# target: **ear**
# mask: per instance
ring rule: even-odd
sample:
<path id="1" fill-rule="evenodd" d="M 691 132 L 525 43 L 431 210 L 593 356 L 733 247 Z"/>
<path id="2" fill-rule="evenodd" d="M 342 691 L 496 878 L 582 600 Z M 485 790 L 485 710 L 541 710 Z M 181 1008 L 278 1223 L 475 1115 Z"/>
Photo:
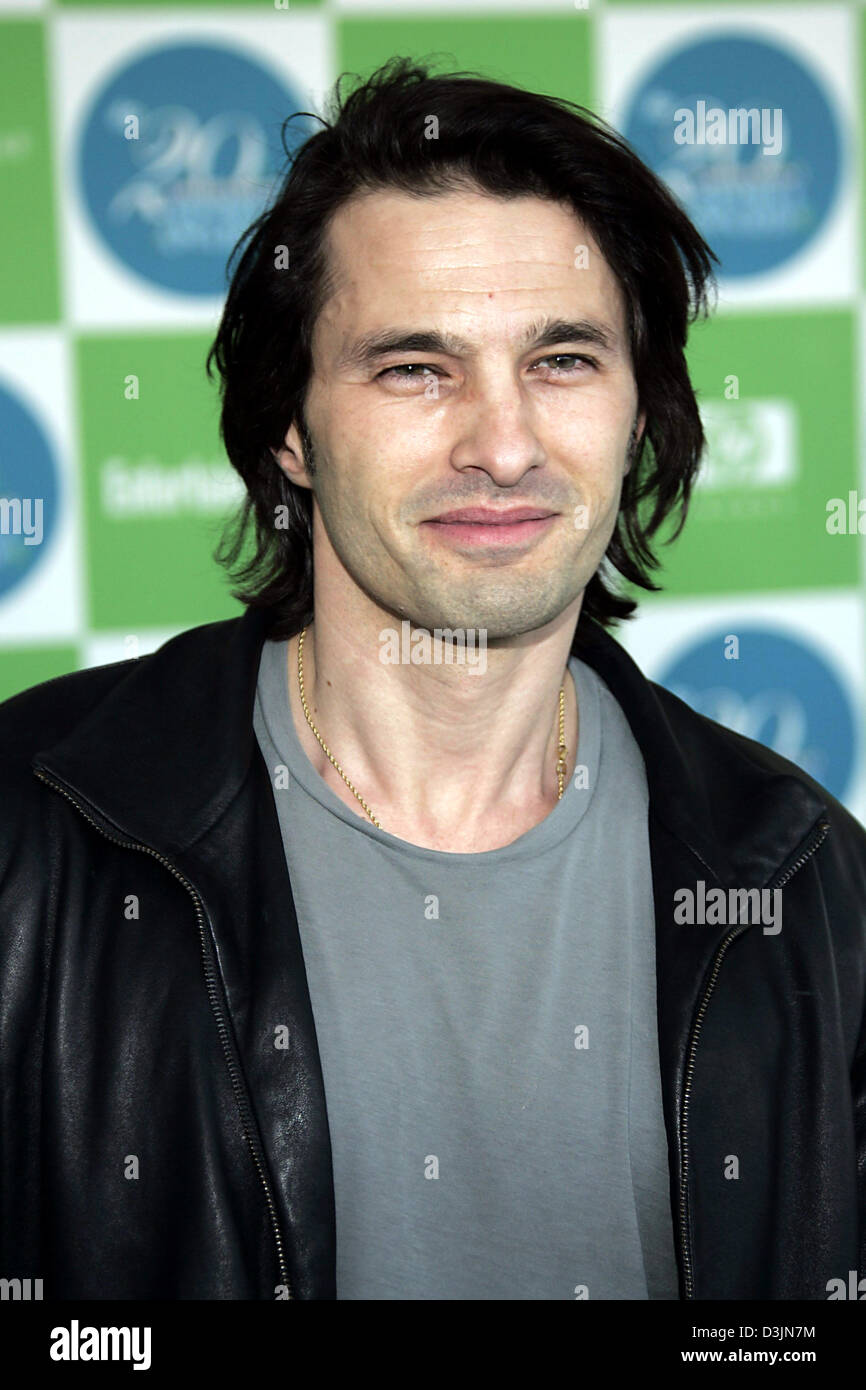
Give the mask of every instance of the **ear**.
<path id="1" fill-rule="evenodd" d="M 301 487 L 312 488 L 312 484 L 303 459 L 303 448 L 300 433 L 294 421 L 287 432 L 282 448 L 271 451 L 276 464 L 291 482 Z"/>

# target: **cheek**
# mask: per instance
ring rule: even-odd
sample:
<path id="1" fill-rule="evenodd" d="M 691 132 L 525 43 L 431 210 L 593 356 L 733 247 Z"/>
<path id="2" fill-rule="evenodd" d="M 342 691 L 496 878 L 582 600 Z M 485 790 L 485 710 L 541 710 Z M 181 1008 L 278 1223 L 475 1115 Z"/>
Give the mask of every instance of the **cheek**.
<path id="1" fill-rule="evenodd" d="M 378 528 L 377 521 L 388 508 L 387 491 L 384 485 L 385 467 L 383 460 L 358 457 L 358 451 L 345 444 L 330 455 L 325 466 L 321 468 L 317 480 L 317 494 L 320 506 L 333 529 L 347 539 L 363 537 Z"/>
<path id="2" fill-rule="evenodd" d="M 582 408 L 571 413 L 568 419 L 558 423 L 555 434 L 549 441 L 549 448 L 561 459 L 572 476 L 585 478 L 588 485 L 608 491 L 621 470 L 625 459 L 628 437 L 633 417 L 627 417 L 621 412 L 613 419 L 608 402 L 602 410 L 601 403 L 587 402 Z"/>
<path id="3" fill-rule="evenodd" d="M 568 470 L 575 489 L 587 499 L 591 499 L 602 509 L 617 495 L 621 486 L 624 466 L 624 449 L 614 448 L 609 440 L 603 452 L 598 447 L 581 455 Z"/>
<path id="4" fill-rule="evenodd" d="M 585 541 L 588 533 L 608 533 L 612 531 L 619 508 L 622 485 L 622 479 L 612 471 L 600 472 L 596 470 L 574 480 L 579 500 L 575 513 L 575 529 Z"/>

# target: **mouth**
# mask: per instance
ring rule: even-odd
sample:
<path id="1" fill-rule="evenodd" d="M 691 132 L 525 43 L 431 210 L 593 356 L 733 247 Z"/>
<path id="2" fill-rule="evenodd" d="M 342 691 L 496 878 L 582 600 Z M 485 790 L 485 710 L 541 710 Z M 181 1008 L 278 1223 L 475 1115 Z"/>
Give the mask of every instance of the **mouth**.
<path id="1" fill-rule="evenodd" d="M 462 546 L 506 546 L 526 543 L 550 528 L 558 514 L 545 508 L 520 507 L 507 510 L 480 508 L 466 508 L 447 512 L 423 522 L 421 527 L 439 539 Z"/>

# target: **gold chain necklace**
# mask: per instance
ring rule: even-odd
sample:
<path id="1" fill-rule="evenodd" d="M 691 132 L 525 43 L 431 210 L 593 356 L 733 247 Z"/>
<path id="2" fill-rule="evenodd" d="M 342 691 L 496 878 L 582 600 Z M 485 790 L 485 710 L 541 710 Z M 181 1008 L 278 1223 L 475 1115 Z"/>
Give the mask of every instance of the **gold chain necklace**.
<path id="1" fill-rule="evenodd" d="M 298 644 L 298 678 L 300 697 L 304 713 L 309 727 L 332 765 L 361 805 L 368 816 L 376 827 L 382 829 L 380 823 L 341 768 L 324 742 L 315 725 L 310 714 L 305 697 L 302 659 L 303 645 L 307 629 L 305 626 L 300 632 Z M 560 687 L 559 695 L 558 717 L 559 743 L 557 752 L 556 773 L 558 784 L 558 799 L 562 800 L 567 764 L 567 751 L 564 735 L 564 688 Z"/>

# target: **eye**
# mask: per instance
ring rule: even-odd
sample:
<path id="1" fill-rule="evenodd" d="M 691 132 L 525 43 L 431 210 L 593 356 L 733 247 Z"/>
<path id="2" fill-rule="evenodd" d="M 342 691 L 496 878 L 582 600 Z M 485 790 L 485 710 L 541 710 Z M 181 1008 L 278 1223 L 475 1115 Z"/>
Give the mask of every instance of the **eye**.
<path id="1" fill-rule="evenodd" d="M 594 368 L 598 365 L 596 360 L 588 356 L 576 354 L 555 354 L 539 360 L 533 364 L 533 369 L 543 363 L 560 362 L 568 362 L 585 364 L 586 366 Z M 578 369 L 574 367 L 554 369 L 557 374 L 569 375 Z"/>
<path id="2" fill-rule="evenodd" d="M 433 372 L 439 375 L 439 370 L 430 364 L 404 363 L 384 369 L 378 373 L 376 379 L 385 378 L 394 374 L 399 380 L 415 380 L 414 373 Z M 401 376 L 402 372 L 412 373 L 412 375 Z"/>

